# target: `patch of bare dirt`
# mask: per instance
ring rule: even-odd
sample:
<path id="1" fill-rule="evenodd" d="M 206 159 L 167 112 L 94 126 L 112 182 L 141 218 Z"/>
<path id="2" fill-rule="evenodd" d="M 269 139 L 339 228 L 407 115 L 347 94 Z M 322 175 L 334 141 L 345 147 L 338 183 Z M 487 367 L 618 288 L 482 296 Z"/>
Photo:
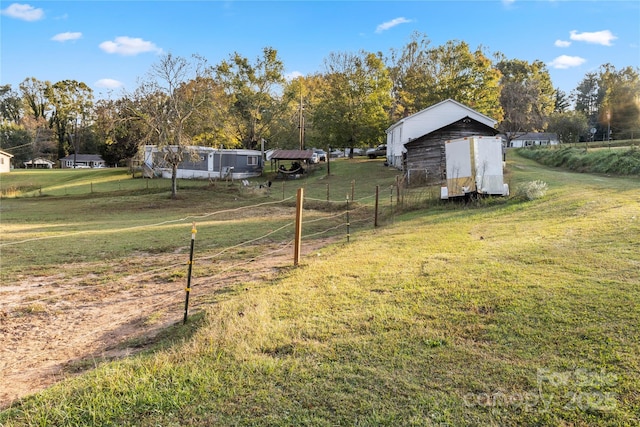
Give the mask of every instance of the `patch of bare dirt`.
<path id="1" fill-rule="evenodd" d="M 61 380 L 90 368 L 97 361 L 121 358 L 138 352 L 163 329 L 183 320 L 187 262 L 185 253 L 147 256 L 141 254 L 128 260 L 126 265 L 113 265 L 112 272 L 125 269 L 139 272 L 113 279 L 107 274 L 90 274 L 74 279 L 74 269 L 87 272 L 87 264 L 80 268 L 76 265 L 61 266 L 60 274 L 48 277 L 20 277 L 15 284 L 0 287 L 0 409 L 8 407 L 18 399 L 46 388 Z M 274 278 L 280 269 L 293 266 L 293 246 L 274 245 L 260 249 L 265 256 L 255 256 L 254 260 L 215 261 L 215 268 L 205 268 L 205 276 L 199 277 L 194 272 L 189 310 L 193 314 L 201 305 L 198 296 L 206 295 L 239 282 L 254 282 Z M 316 240 L 302 245 L 301 252 L 303 256 L 326 245 L 328 240 Z M 176 272 L 185 272 L 182 276 L 175 277 Z M 95 270 L 104 271 L 104 264 Z"/>

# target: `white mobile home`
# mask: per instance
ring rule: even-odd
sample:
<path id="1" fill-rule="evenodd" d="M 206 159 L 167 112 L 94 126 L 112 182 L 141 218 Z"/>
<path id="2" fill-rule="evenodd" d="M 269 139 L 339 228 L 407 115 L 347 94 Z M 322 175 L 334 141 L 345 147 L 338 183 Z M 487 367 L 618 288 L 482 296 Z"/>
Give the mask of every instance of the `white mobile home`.
<path id="1" fill-rule="evenodd" d="M 193 146 L 187 148 L 184 153 L 184 160 L 178 165 L 177 177 L 189 179 L 197 178 L 214 179 L 242 179 L 260 176 L 263 170 L 262 152 L 256 150 L 236 149 L 217 149 L 209 147 Z M 172 173 L 170 165 L 164 159 L 164 151 L 159 151 L 157 146 L 145 145 L 144 157 L 145 169 L 165 178 L 170 178 Z M 176 147 L 168 147 L 164 150 L 172 150 Z"/>

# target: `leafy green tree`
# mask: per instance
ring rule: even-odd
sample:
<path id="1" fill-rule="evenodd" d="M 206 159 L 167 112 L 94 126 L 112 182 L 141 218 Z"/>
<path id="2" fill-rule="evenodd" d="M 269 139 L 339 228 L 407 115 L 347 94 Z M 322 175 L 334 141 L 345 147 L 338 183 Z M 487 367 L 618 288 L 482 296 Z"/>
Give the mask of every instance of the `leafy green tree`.
<path id="1" fill-rule="evenodd" d="M 604 98 L 605 92 L 601 87 L 597 73 L 593 72 L 588 72 L 571 95 L 575 98 L 575 110 L 583 113 L 587 118 L 589 126 L 592 127 L 597 126 L 600 107 Z"/>
<path id="2" fill-rule="evenodd" d="M 267 143 L 281 148 L 296 149 L 304 149 L 314 146 L 322 146 L 323 142 L 321 138 L 316 137 L 317 133 L 315 129 L 314 120 L 315 110 L 318 104 L 318 95 L 322 92 L 319 88 L 323 77 L 317 74 L 309 76 L 300 76 L 285 83 L 283 99 L 286 103 L 285 109 L 282 115 L 274 120 L 270 130 L 270 139 Z"/>
<path id="3" fill-rule="evenodd" d="M 31 135 L 29 133 L 24 127 L 18 124 L 10 122 L 0 123 L 0 149 L 8 152 L 14 155 L 13 162 L 16 167 L 19 167 L 23 162 L 31 159 L 33 155 L 33 147 Z"/>
<path id="4" fill-rule="evenodd" d="M 0 86 L 0 118 L 4 121 L 17 124 L 21 121 L 22 115 L 22 100 L 19 94 L 13 90 L 12 91 L 11 85 Z"/>
<path id="5" fill-rule="evenodd" d="M 287 102 L 280 97 L 285 82 L 284 73 L 284 65 L 278 57 L 276 49 L 265 47 L 262 55 L 253 63 L 236 52 L 228 60 L 224 60 L 214 68 L 216 80 L 224 89 L 227 98 L 227 103 L 230 107 L 228 114 L 228 122 L 227 145 L 235 146 L 239 145 L 248 149 L 258 148 L 261 138 L 270 138 L 270 130 L 275 120 L 285 114 L 287 109 Z"/>
<path id="6" fill-rule="evenodd" d="M 40 81 L 33 77 L 29 77 L 19 84 L 19 88 L 22 94 L 24 101 L 28 107 L 28 115 L 31 115 L 36 121 L 46 118 L 47 110 L 49 103 L 47 93 L 50 89 L 51 83 L 48 81 Z"/>
<path id="7" fill-rule="evenodd" d="M 589 126 L 597 129 L 596 139 L 606 140 L 608 131 L 611 130 L 611 137 L 618 139 L 630 138 L 640 133 L 640 85 L 639 68 L 628 67 L 618 70 L 611 64 L 604 64 L 595 72 L 588 72 L 573 93 L 575 100 L 575 109 L 582 112 L 588 117 Z"/>
<path id="8" fill-rule="evenodd" d="M 426 106 L 450 98 L 469 106 L 477 111 L 500 121 L 503 113 L 499 100 L 500 91 L 499 87 L 500 77 L 500 72 L 494 68 L 490 59 L 485 56 L 480 47 L 472 53 L 467 42 L 449 41 L 443 45 L 429 50 L 427 56 L 427 71 L 434 84 L 427 93 L 423 94 L 425 98 L 422 104 Z"/>
<path id="9" fill-rule="evenodd" d="M 33 153 L 34 157 L 44 157 L 54 161 L 58 158 L 57 146 L 56 139 L 47 119 L 51 116 L 51 107 L 47 97 L 47 93 L 51 85 L 49 81 L 40 81 L 33 77 L 29 77 L 19 84 L 19 89 L 22 100 L 23 113 L 21 119 L 21 123 L 28 132 L 32 139 L 34 144 Z"/>
<path id="10" fill-rule="evenodd" d="M 640 134 L 640 80 L 638 68 L 626 67 L 620 70 L 609 64 L 604 64 L 600 70 L 600 85 L 604 90 L 604 95 L 598 116 L 598 122 L 604 133 L 611 131 L 609 137 L 619 139 L 631 138 Z"/>
<path id="11" fill-rule="evenodd" d="M 409 42 L 401 49 L 391 49 L 390 54 L 387 60 L 390 78 L 392 82 L 392 105 L 390 111 L 390 117 L 392 122 L 419 111 L 429 105 L 418 102 L 418 98 L 424 97 L 434 85 L 433 79 L 427 73 L 425 67 L 427 53 L 431 42 L 427 36 L 418 32 L 414 32 Z"/>
<path id="12" fill-rule="evenodd" d="M 575 143 L 579 141 L 581 136 L 587 134 L 589 127 L 587 118 L 584 113 L 577 111 L 566 111 L 564 112 L 554 112 L 549 116 L 548 131 L 558 134 L 559 139 L 561 143 Z"/>
<path id="13" fill-rule="evenodd" d="M 75 154 L 79 153 L 83 135 L 86 131 L 91 119 L 93 103 L 93 96 L 92 89 L 84 83 L 73 80 L 63 80 L 46 87 L 46 96 L 52 109 L 51 115 L 49 118 L 50 127 L 54 129 L 57 136 L 58 148 L 58 157 L 64 157 L 69 151 L 71 145 Z"/>
<path id="14" fill-rule="evenodd" d="M 99 150 L 100 154 L 107 164 L 112 165 L 117 165 L 124 161 L 130 165 L 131 159 L 138 153 L 141 144 L 145 137 L 144 124 L 129 112 L 133 109 L 130 105 L 131 101 L 128 97 L 124 97 L 117 100 L 100 100 L 96 103 L 95 110 L 95 121 L 93 129 L 101 142 Z"/>
<path id="15" fill-rule="evenodd" d="M 394 122 L 402 117 L 416 112 L 449 98 L 453 99 L 499 121 L 503 116 L 502 108 L 499 101 L 500 91 L 500 74 L 480 46 L 473 52 L 467 43 L 458 41 L 449 41 L 443 45 L 430 48 L 430 41 L 419 33 L 414 33 L 410 42 L 400 51 L 392 50 L 389 61 L 390 76 L 393 83 L 392 91 L 393 97 L 391 112 L 391 118 Z"/>
<path id="16" fill-rule="evenodd" d="M 504 119 L 499 126 L 500 130 L 504 132 L 509 140 L 519 132 L 544 131 L 549 115 L 553 112 L 555 105 L 555 91 L 552 85 L 550 76 L 543 62 L 536 60 L 530 63 L 523 60 L 502 58 L 497 65 L 502 75 L 501 82 L 502 89 L 500 97 L 500 101 L 504 112 Z"/>
<path id="17" fill-rule="evenodd" d="M 555 94 L 554 113 L 560 113 L 565 112 L 569 109 L 570 105 L 570 101 L 566 93 L 557 87 L 555 90 Z"/>
<path id="18" fill-rule="evenodd" d="M 380 55 L 362 51 L 358 53 L 332 53 L 324 61 L 325 68 L 323 89 L 319 97 L 319 104 L 315 111 L 314 126 L 323 135 L 330 146 L 343 147 L 359 147 L 376 145 L 382 142 L 389 123 L 388 115 L 391 104 L 391 81 L 386 67 Z"/>
<path id="19" fill-rule="evenodd" d="M 224 92 L 224 88 L 209 76 L 200 76 L 195 79 L 189 81 L 180 87 L 180 91 L 188 98 L 195 98 L 198 93 L 205 95 L 206 102 L 202 102 L 189 118 L 185 121 L 185 132 L 192 137 L 192 142 L 196 145 L 221 148 L 225 146 L 230 146 L 226 137 L 231 131 L 227 118 L 230 107 L 227 102 L 228 98 Z"/>

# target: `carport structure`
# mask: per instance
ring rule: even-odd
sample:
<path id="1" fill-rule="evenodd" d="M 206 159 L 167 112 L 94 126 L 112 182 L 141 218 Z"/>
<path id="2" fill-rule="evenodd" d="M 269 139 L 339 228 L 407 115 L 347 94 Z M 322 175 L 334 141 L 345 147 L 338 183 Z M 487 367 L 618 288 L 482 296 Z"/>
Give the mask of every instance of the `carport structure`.
<path id="1" fill-rule="evenodd" d="M 289 161 L 293 162 L 298 161 L 301 165 L 307 163 L 312 158 L 313 154 L 313 150 L 282 150 L 278 149 L 274 150 L 270 157 L 271 162 L 272 166 L 272 170 L 280 170 L 281 164 L 280 162 L 285 161 Z"/>

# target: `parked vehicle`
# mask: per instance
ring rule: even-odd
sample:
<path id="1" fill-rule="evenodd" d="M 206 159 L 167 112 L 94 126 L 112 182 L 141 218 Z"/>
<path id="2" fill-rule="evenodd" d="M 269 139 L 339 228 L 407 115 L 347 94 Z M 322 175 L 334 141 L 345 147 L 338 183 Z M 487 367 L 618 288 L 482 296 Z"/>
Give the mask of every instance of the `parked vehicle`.
<path id="1" fill-rule="evenodd" d="M 371 159 L 374 159 L 378 157 L 386 157 L 387 151 L 387 147 L 384 143 L 383 145 L 379 145 L 378 147 L 369 149 L 366 151 L 366 155 Z"/>
<path id="2" fill-rule="evenodd" d="M 353 151 L 352 155 L 355 157 L 356 156 L 363 156 L 366 154 L 365 151 L 360 148 L 352 148 L 354 149 L 349 148 L 345 148 L 344 151 L 344 156 L 346 157 L 350 156 L 351 152 L 352 149 Z"/>
<path id="3" fill-rule="evenodd" d="M 320 159 L 319 154 L 314 152 L 309 160 L 309 163 L 312 164 L 316 164 L 320 162 Z"/>
<path id="4" fill-rule="evenodd" d="M 316 153 L 318 156 L 319 161 L 322 162 L 327 161 L 327 152 L 321 149 L 313 149 L 314 153 Z"/>

